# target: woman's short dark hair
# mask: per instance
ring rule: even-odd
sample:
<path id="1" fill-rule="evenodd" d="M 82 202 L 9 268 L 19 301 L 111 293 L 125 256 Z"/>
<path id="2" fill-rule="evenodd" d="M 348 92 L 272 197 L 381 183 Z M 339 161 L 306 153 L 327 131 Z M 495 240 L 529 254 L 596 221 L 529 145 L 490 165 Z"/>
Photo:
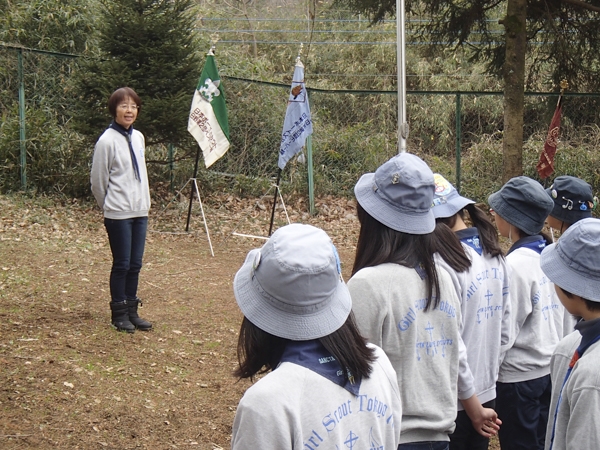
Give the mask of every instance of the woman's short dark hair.
<path id="1" fill-rule="evenodd" d="M 134 90 L 128 87 L 123 87 L 114 91 L 111 95 L 108 101 L 108 107 L 110 114 L 114 117 L 116 117 L 117 106 L 123 102 L 128 96 L 135 102 L 138 107 L 138 112 L 141 107 L 141 99 Z"/>
<path id="2" fill-rule="evenodd" d="M 237 349 L 239 366 L 232 374 L 239 378 L 248 378 L 253 379 L 255 375 L 265 373 L 276 368 L 280 361 L 289 340 L 275 336 L 261 329 L 245 317 L 241 325 Z M 344 373 L 344 377 L 348 380 L 348 372 L 356 378 L 365 379 L 370 376 L 372 369 L 371 365 L 376 359 L 373 348 L 366 345 L 366 339 L 362 337 L 358 330 L 352 311 L 346 321 L 339 329 L 328 335 L 319 339 L 321 343 L 339 363 Z"/>
<path id="3" fill-rule="evenodd" d="M 439 282 L 433 255 L 437 244 L 435 233 L 424 234 L 420 235 L 404 233 L 390 228 L 378 221 L 365 211 L 359 203 L 357 203 L 357 215 L 361 225 L 360 229 L 352 275 L 366 267 L 373 267 L 385 263 L 394 263 L 412 268 L 420 267 L 425 273 L 427 300 L 425 311 L 437 307 L 439 303 Z"/>

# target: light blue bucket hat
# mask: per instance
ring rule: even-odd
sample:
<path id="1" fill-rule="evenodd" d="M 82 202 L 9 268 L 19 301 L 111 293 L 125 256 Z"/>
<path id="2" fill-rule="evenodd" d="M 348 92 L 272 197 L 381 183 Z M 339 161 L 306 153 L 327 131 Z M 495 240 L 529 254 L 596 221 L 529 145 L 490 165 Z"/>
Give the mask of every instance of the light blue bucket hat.
<path id="1" fill-rule="evenodd" d="M 554 284 L 571 293 L 591 301 L 600 302 L 600 220 L 595 218 L 585 218 L 570 226 L 563 234 L 556 243 L 545 248 L 542 252 L 540 261 L 542 270 Z"/>
<path id="2" fill-rule="evenodd" d="M 435 218 L 448 218 L 453 216 L 470 204 L 474 204 L 474 201 L 460 195 L 454 186 L 440 174 L 436 173 L 434 174 L 435 190 L 432 208 Z"/>
<path id="3" fill-rule="evenodd" d="M 327 234 L 322 230 L 310 225 L 300 224 L 291 224 L 278 229 L 260 249 L 251 250 L 235 276 L 233 286 L 236 300 L 244 316 L 257 327 L 275 336 L 298 341 L 316 339 L 330 334 L 342 326 L 350 314 L 352 303 L 349 291 L 342 278 L 340 261 L 336 248 Z"/>
<path id="4" fill-rule="evenodd" d="M 383 164 L 373 173 L 364 174 L 359 180 L 354 189 L 355 194 L 358 202 L 366 212 L 379 222 L 394 230 L 411 234 L 429 234 L 435 229 L 435 218 L 431 209 L 435 187 L 433 173 L 426 163 L 415 155 L 408 153 L 401 153 Z"/>

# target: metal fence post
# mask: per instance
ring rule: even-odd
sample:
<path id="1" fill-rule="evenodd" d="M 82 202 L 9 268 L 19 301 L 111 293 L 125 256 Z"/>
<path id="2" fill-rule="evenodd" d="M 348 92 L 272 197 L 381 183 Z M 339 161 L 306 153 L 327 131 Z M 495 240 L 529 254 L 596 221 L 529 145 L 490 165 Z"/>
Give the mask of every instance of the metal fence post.
<path id="1" fill-rule="evenodd" d="M 24 191 L 27 187 L 26 170 L 26 135 L 25 124 L 26 126 L 25 117 L 25 90 L 24 81 L 23 58 L 23 50 L 18 48 L 18 69 L 19 91 L 19 119 L 20 141 L 20 166 L 21 186 Z"/>
<path id="2" fill-rule="evenodd" d="M 308 189 L 309 199 L 309 212 L 311 216 L 315 215 L 314 187 L 313 155 L 312 152 L 312 135 L 308 135 L 306 140 L 307 162 Z M 307 98 L 310 103 L 310 93 L 307 89 Z"/>
<path id="3" fill-rule="evenodd" d="M 456 97 L 456 108 L 455 117 L 456 123 L 455 127 L 456 139 L 456 188 L 459 193 L 461 189 L 461 139 L 462 135 L 461 126 L 461 94 L 457 92 Z"/>

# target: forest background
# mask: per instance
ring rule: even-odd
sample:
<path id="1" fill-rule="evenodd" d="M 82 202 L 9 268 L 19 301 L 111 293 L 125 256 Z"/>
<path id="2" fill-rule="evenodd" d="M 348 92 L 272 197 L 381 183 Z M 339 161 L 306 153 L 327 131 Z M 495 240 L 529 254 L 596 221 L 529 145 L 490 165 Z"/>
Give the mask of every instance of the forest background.
<path id="1" fill-rule="evenodd" d="M 145 0 L 78 0 L 66 3 L 52 0 L 0 1 L 7 13 L 0 20 L 0 101 L 0 192 L 23 190 L 23 166 L 27 169 L 26 190 L 81 198 L 89 196 L 88 173 L 94 141 L 110 120 L 104 106 L 115 85 L 131 84 L 142 96 L 144 107 L 137 124 L 147 139 L 151 182 L 174 191 L 191 177 L 197 145 L 186 130 L 191 98 L 207 51 L 217 37 L 217 61 L 227 96 L 232 145 L 228 153 L 209 170 L 201 168 L 198 175 L 203 193 L 230 191 L 234 195 L 255 196 L 267 192 L 276 173 L 276 158 L 293 66 L 301 45 L 315 128 L 313 143 L 316 194 L 351 196 L 354 183 L 363 172 L 371 171 L 397 152 L 396 25 L 392 16 L 374 23 L 340 3 L 325 2 L 249 1 L 212 2 Z M 489 59 L 482 58 L 482 47 L 502 46 L 503 28 L 497 24 L 505 13 L 501 4 L 487 12 L 487 33 L 473 31 L 460 47 L 457 40 L 440 42 L 435 34 L 423 35 L 422 24 L 431 25 L 435 19 L 415 11 L 407 16 L 407 106 L 410 131 L 407 147 L 455 183 L 459 179 L 462 193 L 483 202 L 502 180 L 503 93 L 502 76 Z M 555 175 L 568 174 L 580 176 L 598 188 L 597 154 L 599 109 L 592 61 L 584 76 L 572 77 L 578 92 L 566 92 Z M 556 104 L 560 74 L 551 58 L 543 58 L 548 34 L 538 33 L 528 47 L 522 172 L 536 178 L 535 166 Z M 289 195 L 307 195 L 307 166 L 293 161 L 283 174 L 282 191 Z M 19 117 L 19 63 L 23 65 L 24 118 Z"/>
<path id="2" fill-rule="evenodd" d="M 352 188 L 362 173 L 371 171 L 397 152 L 396 27 L 392 16 L 372 25 L 371 19 L 332 2 L 143 0 L 0 0 L 0 366 L 0 447 L 7 450 L 70 448 L 227 449 L 236 405 L 250 382 L 235 380 L 237 329 L 242 318 L 231 292 L 232 279 L 249 249 L 263 244 L 261 240 L 234 237 L 234 232 L 265 236 L 268 226 L 280 138 L 293 67 L 301 45 L 315 128 L 313 143 L 317 215 L 307 213 L 307 166 L 296 159 L 286 165 L 281 186 L 287 209 L 275 211 L 276 227 L 291 221 L 310 223 L 326 230 L 339 250 L 346 280 L 351 270 L 358 230 Z M 433 169 L 456 181 L 461 168 L 462 193 L 481 202 L 502 183 L 503 83 L 499 71 L 475 56 L 478 43 L 502 44 L 503 3 L 487 11 L 492 39 L 479 32 L 465 37 L 466 47 L 457 47 L 455 40 L 437 40 L 438 35 L 420 36 L 416 27 L 431 19 L 409 14 L 407 25 L 408 150 L 426 159 Z M 110 121 L 105 105 L 111 91 L 128 83 L 142 96 L 143 107 L 136 125 L 146 137 L 153 206 L 140 288 L 144 316 L 154 323 L 153 333 L 119 334 L 109 327 L 107 278 L 112 264 L 101 213 L 89 193 L 89 171 L 94 142 Z M 187 193 L 174 195 L 192 176 L 197 145 L 186 130 L 191 99 L 208 50 L 217 34 L 216 59 L 226 91 L 232 144 L 228 153 L 208 170 L 201 165 L 198 176 L 215 255 L 211 255 L 198 208 L 193 209 L 190 233 L 181 233 L 187 211 Z M 588 73 L 571 81 L 574 90 L 566 93 L 555 175 L 569 174 L 583 177 L 599 191 L 597 78 L 592 57 Z M 543 53 L 543 39 L 528 48 L 522 172 L 536 178 L 535 166 L 556 104 L 561 69 Z"/>

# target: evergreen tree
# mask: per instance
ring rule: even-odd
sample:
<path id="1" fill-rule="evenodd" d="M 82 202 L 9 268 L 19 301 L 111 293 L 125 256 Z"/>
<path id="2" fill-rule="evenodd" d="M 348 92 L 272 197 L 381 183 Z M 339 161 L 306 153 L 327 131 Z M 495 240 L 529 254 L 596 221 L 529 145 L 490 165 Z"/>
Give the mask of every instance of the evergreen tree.
<path id="1" fill-rule="evenodd" d="M 128 86 L 134 89 L 142 100 L 141 110 L 135 127 L 144 133 L 147 145 L 162 143 L 171 143 L 177 145 L 193 142 L 187 131 L 187 123 L 192 96 L 201 70 L 201 60 L 195 48 L 195 17 L 193 13 L 194 0 L 103 0 L 99 27 L 99 58 L 89 59 L 82 63 L 78 75 L 80 113 L 76 119 L 78 130 L 91 137 L 97 137 L 106 127 L 110 119 L 106 105 L 110 94 L 119 87 Z"/>

